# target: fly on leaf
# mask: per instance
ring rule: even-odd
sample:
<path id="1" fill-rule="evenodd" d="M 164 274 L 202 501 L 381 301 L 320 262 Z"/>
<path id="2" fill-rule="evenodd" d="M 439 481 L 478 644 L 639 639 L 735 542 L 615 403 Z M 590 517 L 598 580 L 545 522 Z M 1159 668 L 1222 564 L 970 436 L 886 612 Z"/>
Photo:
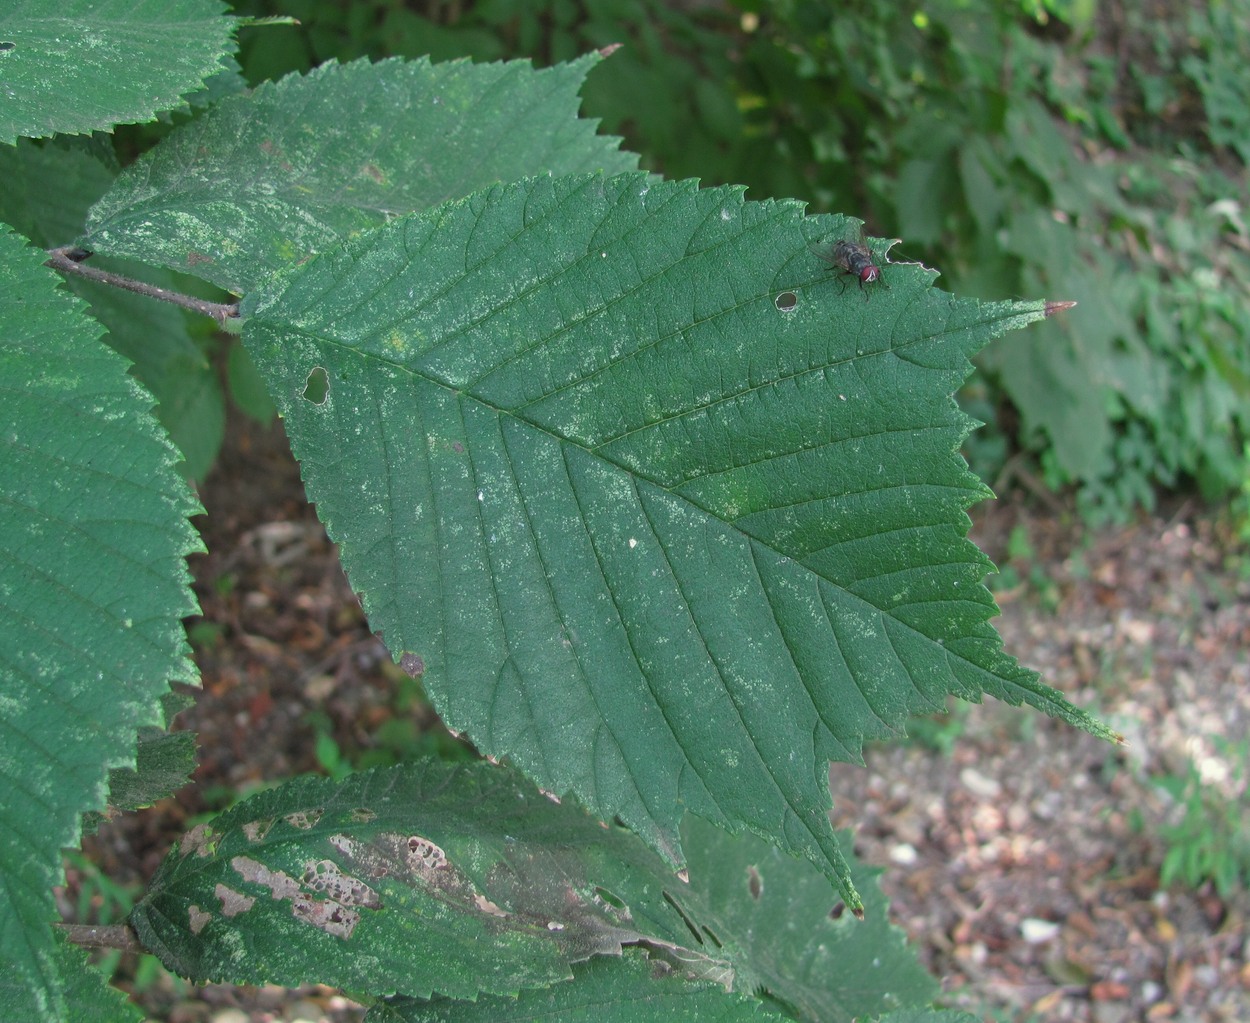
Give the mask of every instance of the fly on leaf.
<path id="1" fill-rule="evenodd" d="M 843 239 L 834 243 L 830 253 L 816 253 L 819 257 L 831 266 L 839 269 L 839 280 L 844 292 L 846 283 L 843 278 L 848 274 L 858 279 L 860 289 L 864 291 L 864 284 L 879 283 L 888 287 L 881 278 L 881 269 L 874 263 L 871 251 L 867 245 L 862 242 Z M 870 296 L 865 290 L 865 301 Z"/>

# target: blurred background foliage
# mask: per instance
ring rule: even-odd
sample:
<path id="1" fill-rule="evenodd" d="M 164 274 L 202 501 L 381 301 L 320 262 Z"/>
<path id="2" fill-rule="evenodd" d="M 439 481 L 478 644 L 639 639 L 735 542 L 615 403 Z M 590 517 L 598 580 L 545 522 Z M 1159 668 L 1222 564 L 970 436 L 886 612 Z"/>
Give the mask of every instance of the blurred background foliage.
<path id="1" fill-rule="evenodd" d="M 298 26 L 251 29 L 242 35 L 242 72 L 254 82 L 335 59 L 431 54 L 436 60 L 529 57 L 540 67 L 618 42 L 625 45 L 589 78 L 583 109 L 643 156 L 645 166 L 669 176 L 748 185 L 750 198 L 798 197 L 815 212 L 839 211 L 865 220 L 869 235 L 902 239 L 892 256 L 938 266 L 948 290 L 983 298 L 1034 297 L 1078 300 L 1078 308 L 992 348 L 962 400 L 969 413 L 990 424 L 967 444 L 969 462 L 1000 492 L 1022 484 L 1035 491 L 1070 492 L 1087 519 L 1116 520 L 1154 504 L 1161 492 L 1197 492 L 1246 513 L 1250 428 L 1250 233 L 1246 206 L 1250 127 L 1250 0 L 936 0 L 929 2 L 798 0 L 543 0 L 521 4 L 512 0 L 232 0 L 238 14 L 294 16 Z"/>

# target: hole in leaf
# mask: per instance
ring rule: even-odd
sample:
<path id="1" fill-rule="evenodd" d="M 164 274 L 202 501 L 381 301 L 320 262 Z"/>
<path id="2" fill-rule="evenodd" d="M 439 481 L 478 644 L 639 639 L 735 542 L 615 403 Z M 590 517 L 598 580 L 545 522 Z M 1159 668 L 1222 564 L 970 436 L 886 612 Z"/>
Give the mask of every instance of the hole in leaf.
<path id="1" fill-rule="evenodd" d="M 775 299 L 775 306 L 779 311 L 784 313 L 793 311 L 797 307 L 798 301 L 798 297 L 794 292 L 786 291 L 779 294 Z"/>
<path id="2" fill-rule="evenodd" d="M 324 368 L 317 366 L 308 375 L 305 388 L 302 395 L 304 399 L 319 406 L 325 402 L 329 392 L 329 382 L 328 375 Z"/>

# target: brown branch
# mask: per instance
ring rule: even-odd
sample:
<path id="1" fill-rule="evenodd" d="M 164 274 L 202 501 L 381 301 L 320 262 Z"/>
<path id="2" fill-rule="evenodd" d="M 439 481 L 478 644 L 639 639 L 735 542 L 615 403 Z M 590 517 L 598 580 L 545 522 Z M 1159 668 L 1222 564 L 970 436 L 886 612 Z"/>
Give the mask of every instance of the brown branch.
<path id="1" fill-rule="evenodd" d="M 89 251 L 71 246 L 64 246 L 49 250 L 49 257 L 45 265 L 65 273 L 77 275 L 94 281 L 174 304 L 212 318 L 224 327 L 227 320 L 239 317 L 238 303 L 216 303 L 197 298 L 93 267 L 83 265 L 82 261 L 93 254 Z"/>
<path id="2" fill-rule="evenodd" d="M 78 924 L 57 924 L 72 943 L 89 948 L 108 948 L 140 953 L 148 951 L 141 943 L 133 929 L 125 924 L 99 926 Z"/>

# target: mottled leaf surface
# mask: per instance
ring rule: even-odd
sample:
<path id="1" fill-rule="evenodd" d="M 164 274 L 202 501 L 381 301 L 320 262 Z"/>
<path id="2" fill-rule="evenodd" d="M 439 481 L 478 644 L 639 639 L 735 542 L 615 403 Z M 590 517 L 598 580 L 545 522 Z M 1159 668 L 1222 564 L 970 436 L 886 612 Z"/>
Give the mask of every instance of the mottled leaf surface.
<path id="1" fill-rule="evenodd" d="M 619 139 L 594 135 L 596 122 L 577 118 L 579 87 L 600 56 L 592 55 L 539 72 L 527 60 L 479 65 L 463 61 L 434 65 L 427 60 L 325 64 L 305 76 L 294 75 L 225 101 L 170 135 L 123 173 L 114 188 L 95 205 L 83 242 L 87 247 L 191 272 L 239 294 L 275 271 L 293 266 L 351 236 L 395 216 L 432 206 L 493 183 L 536 174 L 633 169 L 638 158 L 618 150 Z"/>
<path id="2" fill-rule="evenodd" d="M 224 69 L 222 61 L 232 53 L 236 19 L 224 17 L 225 5 L 215 0 L 9 0 L 0 7 L 0 79 L 5 85 L 0 111 L 0 142 L 12 144 L 19 136 L 36 138 L 112 129 L 115 124 L 148 121 L 160 112 L 181 105 L 181 98 L 201 88 L 206 80 Z"/>
<path id="3" fill-rule="evenodd" d="M 53 948 L 50 923 L 57 918 L 50 888 L 61 878 L 60 849 L 77 844 L 81 814 L 104 806 L 106 776 L 111 766 L 134 765 L 136 729 L 162 723 L 160 698 L 171 679 L 196 680 L 180 618 L 195 612 L 184 557 L 200 545 L 186 518 L 199 507 L 173 466 L 177 456 L 150 413 L 151 399 L 127 373 L 124 359 L 98 342 L 101 329 L 83 314 L 81 303 L 58 288 L 56 275 L 42 266 L 44 255 L 6 229 L 0 229 L 0 502 L 0 861 L 0 955 L 9 967 L 0 978 L 0 1003 L 14 1020 L 65 1020 L 63 978 Z"/>
<path id="4" fill-rule="evenodd" d="M 663 885 L 681 886 L 666 864 L 622 828 L 604 829 L 574 804 L 557 804 L 512 772 L 483 763 L 452 765 L 431 761 L 353 776 L 341 783 L 309 777 L 256 796 L 186 836 L 162 867 L 131 919 L 141 938 L 172 970 L 196 980 L 295 984 L 314 981 L 377 993 L 444 994 L 461 998 L 546 984 L 571 977 L 569 964 L 599 953 L 618 953 L 622 942 L 636 940 L 641 927 L 673 944 L 686 934 L 681 916 L 663 896 Z M 618 891 L 634 896 L 626 911 L 603 894 Z"/>
<path id="5" fill-rule="evenodd" d="M 515 1004 L 575 1014 L 594 1001 L 636 1001 L 640 1013 L 693 998 L 710 984 L 746 995 L 762 990 L 809 1020 L 845 1021 L 927 999 L 935 989 L 887 918 L 874 874 L 855 865 L 855 881 L 868 897 L 869 921 L 830 915 L 839 901 L 820 871 L 757 840 L 688 818 L 685 836 L 692 860 L 688 881 L 619 825 L 605 828 L 572 802 L 556 803 L 511 770 L 498 765 L 428 761 L 354 776 L 342 782 L 306 778 L 254 797 L 185 837 L 161 868 L 131 919 L 142 940 L 172 969 L 195 980 L 296 984 L 315 980 L 379 994 L 462 999 L 563 985 Z M 637 968 L 597 967 L 575 973 L 570 964 L 620 953 L 623 945 L 639 945 L 655 960 L 655 970 L 687 983 L 654 985 Z M 708 995 L 706 1000 L 737 1019 L 740 1003 Z"/>
<path id="6" fill-rule="evenodd" d="M 619 816 L 674 862 L 682 861 L 677 825 L 686 810 L 735 829 L 745 827 L 814 862 L 845 886 L 848 879 L 828 820 L 827 761 L 858 760 L 863 740 L 897 734 L 909 714 L 941 707 L 947 694 L 1028 704 L 1105 735 L 1109 734 L 1005 654 L 988 620 L 997 611 L 981 580 L 991 564 L 967 539 L 966 507 L 988 493 L 957 454 L 970 425 L 950 396 L 970 370 L 968 358 L 996 335 L 1043 317 L 1043 303 L 977 304 L 934 291 L 920 266 L 887 265 L 882 288 L 840 287 L 810 246 L 852 231 L 840 218 L 805 218 L 797 202 L 745 203 L 738 189 L 704 189 L 631 175 L 532 180 L 498 187 L 388 225 L 310 263 L 249 305 L 245 339 L 279 406 L 310 493 L 376 630 L 425 685 L 445 721 L 492 755 L 507 756 L 547 790 L 575 794 L 603 820 Z"/>

